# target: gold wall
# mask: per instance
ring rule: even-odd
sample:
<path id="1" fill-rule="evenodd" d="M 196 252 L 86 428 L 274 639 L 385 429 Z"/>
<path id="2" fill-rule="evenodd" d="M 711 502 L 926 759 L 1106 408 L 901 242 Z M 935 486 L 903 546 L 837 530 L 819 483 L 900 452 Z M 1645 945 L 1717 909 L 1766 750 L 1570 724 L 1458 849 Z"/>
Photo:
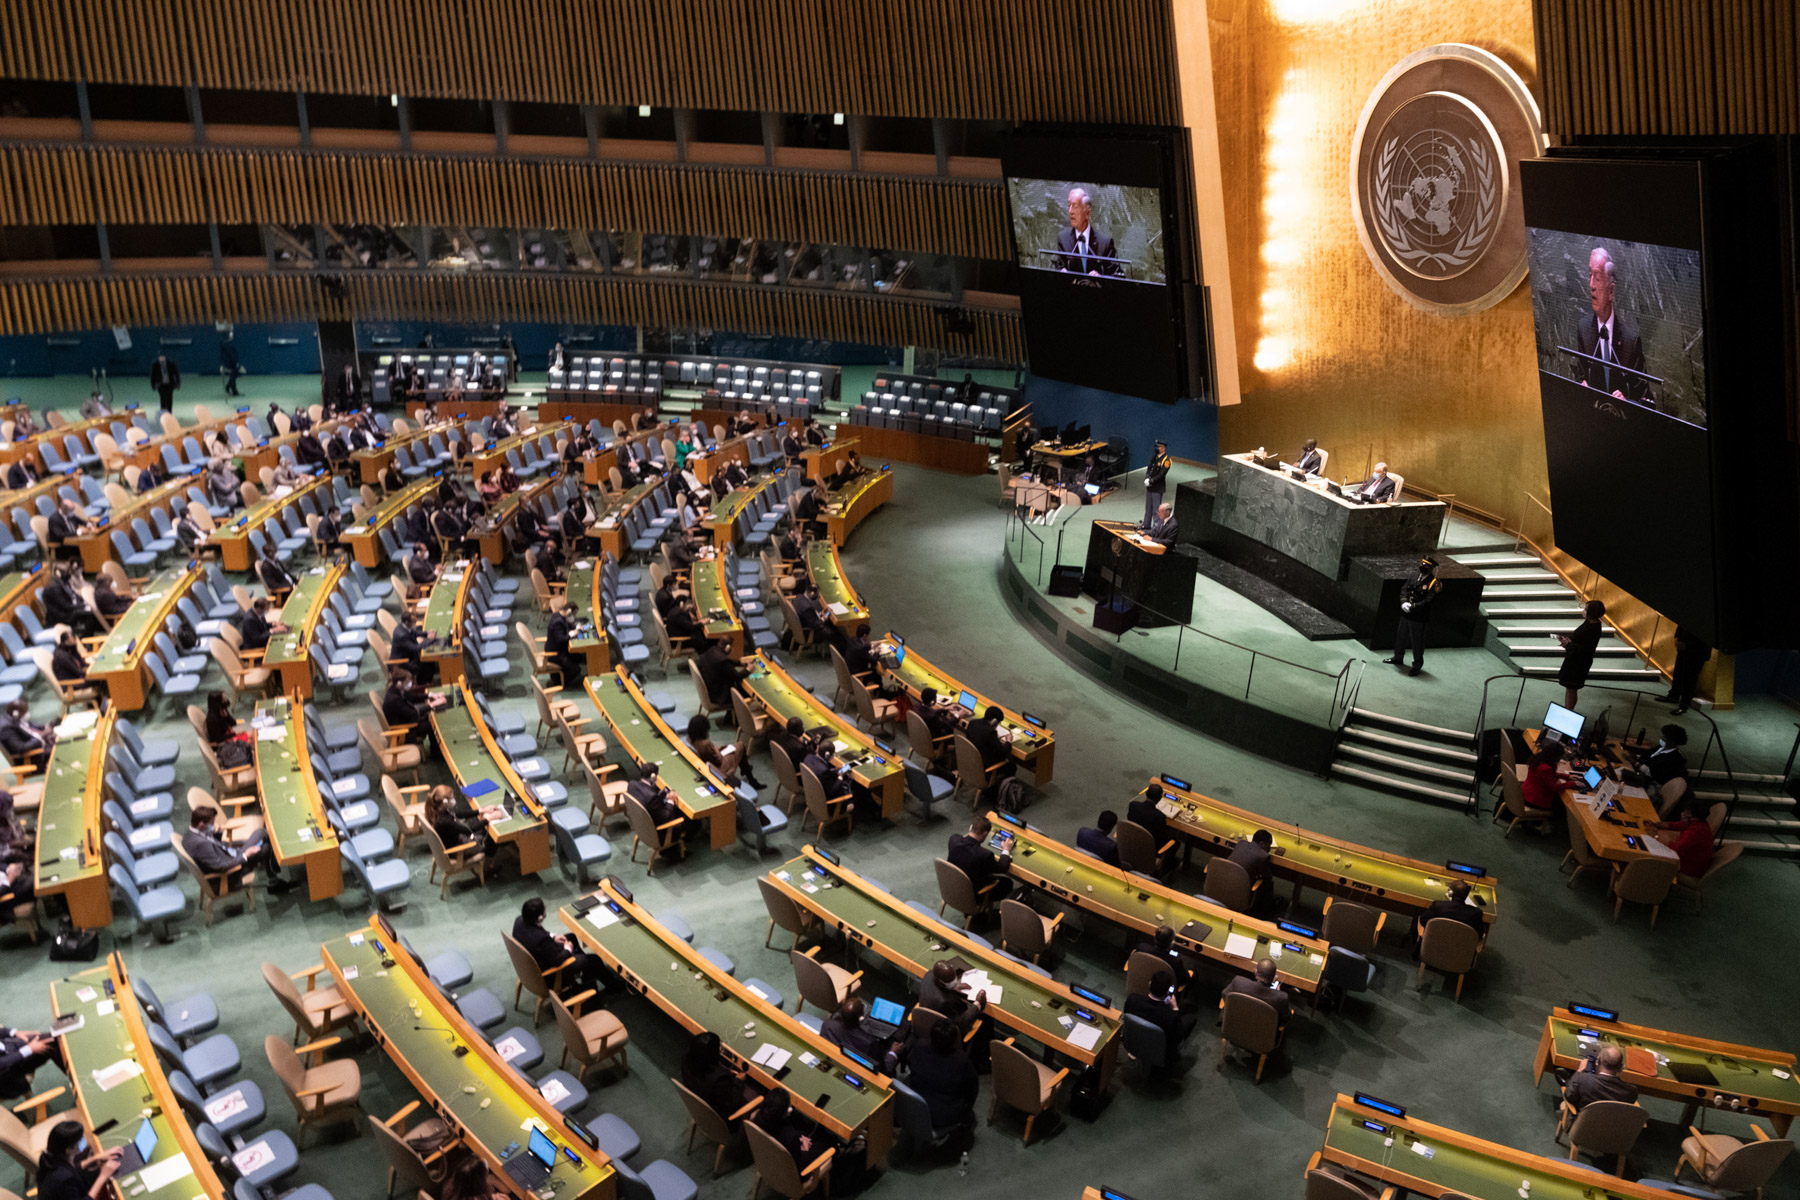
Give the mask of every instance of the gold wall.
<path id="1" fill-rule="evenodd" d="M 1421 311 L 1399 297 L 1376 272 L 1359 241 L 1352 214 L 1347 170 L 1356 121 L 1373 87 L 1396 62 L 1415 50 L 1441 42 L 1465 42 L 1495 53 L 1535 86 L 1531 3 L 1523 0 L 1207 0 L 1242 401 L 1220 412 L 1220 451 L 1230 454 L 1263 445 L 1290 454 L 1310 435 L 1332 452 L 1331 475 L 1360 474 L 1371 460 L 1384 459 L 1411 484 L 1457 495 L 1457 502 L 1542 532 L 1549 522 L 1524 493 L 1548 500 L 1528 289 L 1523 285 L 1499 305 L 1475 316 L 1448 318 Z"/>

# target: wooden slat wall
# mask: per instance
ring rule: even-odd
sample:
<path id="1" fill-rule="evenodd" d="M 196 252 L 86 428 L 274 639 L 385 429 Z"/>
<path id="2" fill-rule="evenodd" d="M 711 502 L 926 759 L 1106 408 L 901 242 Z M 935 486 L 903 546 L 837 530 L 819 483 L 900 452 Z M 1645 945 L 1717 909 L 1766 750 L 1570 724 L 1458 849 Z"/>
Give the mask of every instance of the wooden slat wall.
<path id="1" fill-rule="evenodd" d="M 1055 0 L 52 0 L 0 0 L 0 75 L 128 83 L 626 105 L 1012 120 L 1056 119 L 1174 124 L 1178 111 L 1169 0 L 1113 0 L 1098 8 L 1072 8 Z"/>
<path id="2" fill-rule="evenodd" d="M 1004 192 L 999 182 L 714 167 L 325 152 L 114 146 L 0 146 L 0 223 L 22 225 L 101 221 L 109 223 L 366 223 L 620 230 L 793 240 L 1002 260 L 1010 253 Z"/>
<path id="3" fill-rule="evenodd" d="M 1800 133 L 1800 19 L 1791 0 L 1533 0 L 1536 47 L 1548 129 L 1565 136 L 1609 135 L 1686 136 Z"/>
<path id="4" fill-rule="evenodd" d="M 815 337 L 882 345 L 917 345 L 1017 362 L 1024 357 L 1017 311 L 976 308 L 961 309 L 975 324 L 972 335 L 947 335 L 933 303 L 835 292 L 656 280 L 615 280 L 569 276 L 369 274 L 337 276 L 328 281 L 308 274 L 276 274 L 13 279 L 0 281 L 0 328 L 15 333 L 46 333 L 116 325 L 159 326 L 227 319 L 239 321 L 386 319 L 581 322 L 725 329 L 747 333 Z"/>

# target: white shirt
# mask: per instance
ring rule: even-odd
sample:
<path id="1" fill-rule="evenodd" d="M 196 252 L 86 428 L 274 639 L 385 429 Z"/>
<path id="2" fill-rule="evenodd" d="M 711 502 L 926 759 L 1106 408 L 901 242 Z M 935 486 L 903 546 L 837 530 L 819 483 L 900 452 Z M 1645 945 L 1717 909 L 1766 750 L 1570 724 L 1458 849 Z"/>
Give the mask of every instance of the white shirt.
<path id="1" fill-rule="evenodd" d="M 1619 362 L 1614 341 L 1614 327 L 1616 315 L 1616 308 L 1606 319 L 1597 323 L 1597 342 L 1596 351 L 1601 357 L 1613 362 Z"/>

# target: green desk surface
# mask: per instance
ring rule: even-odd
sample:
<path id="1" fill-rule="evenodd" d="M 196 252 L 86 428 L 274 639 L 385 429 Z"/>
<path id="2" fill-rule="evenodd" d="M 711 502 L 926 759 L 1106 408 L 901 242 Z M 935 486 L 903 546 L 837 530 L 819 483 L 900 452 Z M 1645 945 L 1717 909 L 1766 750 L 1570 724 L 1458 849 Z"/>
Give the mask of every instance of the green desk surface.
<path id="1" fill-rule="evenodd" d="M 599 515 L 598 528 L 609 529 L 616 527 L 624 517 L 628 513 L 660 484 L 660 479 L 652 479 L 637 484 L 621 492 L 614 493 L 610 496 L 604 509 Z"/>
<path id="2" fill-rule="evenodd" d="M 34 572 L 26 572 L 12 571 L 0 577 L 0 612 L 10 614 L 21 601 L 20 593 L 33 583 Z"/>
<path id="3" fill-rule="evenodd" d="M 123 614 L 90 660 L 89 668 L 91 675 L 128 670 L 140 662 L 161 619 L 200 578 L 199 569 L 190 570 L 185 564 L 161 572 L 146 584 L 129 609 Z"/>
<path id="4" fill-rule="evenodd" d="M 1272 957 L 1283 982 L 1309 992 L 1316 991 L 1328 948 L 1325 942 L 1289 936 L 1270 923 L 1224 908 L 1110 866 L 1045 835 L 996 819 L 994 841 L 1005 832 L 1015 836 L 1013 872 L 1035 874 L 1054 897 L 1090 911 L 1101 911 L 1142 931 L 1167 923 L 1189 947 L 1248 974 L 1258 959 Z M 1256 946 L 1250 955 L 1227 954 L 1226 941 L 1234 932 L 1255 939 Z M 1201 943 L 1187 936 L 1186 927 L 1195 920 L 1211 928 Z M 1299 952 L 1285 948 L 1290 945 L 1300 946 Z"/>
<path id="5" fill-rule="evenodd" d="M 736 805 L 733 791 L 712 775 L 709 767 L 690 757 L 691 751 L 624 675 L 624 668 L 610 676 L 589 676 L 586 689 L 614 733 L 615 739 L 638 764 L 654 766 L 661 783 L 673 791 L 680 807 L 689 817 L 708 819 L 717 809 Z"/>
<path id="6" fill-rule="evenodd" d="M 707 519 L 709 526 L 733 524 L 739 515 L 761 490 L 773 482 L 778 477 L 772 474 L 753 477 L 746 487 L 717 496 L 710 507 Z"/>
<path id="7" fill-rule="evenodd" d="M 871 471 L 852 480 L 839 489 L 826 492 L 825 508 L 834 508 L 840 512 L 847 512 L 862 495 L 879 484 L 890 473 L 881 471 Z M 842 444 L 847 447 L 855 445 L 853 441 Z"/>
<path id="8" fill-rule="evenodd" d="M 1327 1157 L 1341 1162 L 1345 1156 L 1375 1164 L 1371 1174 L 1400 1173 L 1440 1191 L 1456 1191 L 1481 1200 L 1514 1200 L 1528 1180 L 1530 1200 L 1599 1200 L 1606 1197 L 1667 1196 L 1605 1174 L 1586 1171 L 1562 1161 L 1518 1152 L 1522 1162 L 1491 1152 L 1506 1149 L 1460 1135 L 1447 1138 L 1433 1126 L 1418 1131 L 1374 1113 L 1339 1102 L 1331 1111 L 1325 1143 Z M 1393 1131 L 1393 1147 L 1383 1146 L 1389 1129 Z M 1363 1127 L 1362 1120 L 1381 1126 L 1380 1130 Z"/>
<path id="9" fill-rule="evenodd" d="M 333 477 L 327 473 L 279 497 L 268 496 L 247 507 L 242 514 L 228 525 L 216 528 L 207 540 L 212 544 L 218 544 L 247 538 L 250 533 L 259 529 L 271 516 L 319 488 L 330 486 Z"/>
<path id="10" fill-rule="evenodd" d="M 393 453 L 402 447 L 413 447 L 424 443 L 435 434 L 447 434 L 452 428 L 459 428 L 464 422 L 460 420 L 441 420 L 436 423 L 418 426 L 399 436 L 389 436 L 379 447 L 359 449 L 352 454 L 353 461 L 368 460 Z"/>
<path id="11" fill-rule="evenodd" d="M 695 561 L 690 572 L 691 591 L 697 610 L 705 619 L 705 631 L 709 638 L 725 637 L 740 626 L 731 589 L 724 577 L 723 556 L 713 555 Z"/>
<path id="12" fill-rule="evenodd" d="M 1556 1055 L 1575 1060 L 1590 1052 L 1594 1040 L 1579 1037 L 1578 1030 L 1591 1030 L 1599 1035 L 1598 1044 L 1649 1050 L 1657 1056 L 1656 1087 L 1665 1092 L 1681 1090 L 1691 1095 L 1694 1085 L 1682 1084 L 1671 1072 L 1672 1063 L 1703 1065 L 1717 1078 L 1716 1089 L 1735 1095 L 1785 1107 L 1789 1112 L 1800 1105 L 1800 1075 L 1796 1074 L 1793 1055 L 1682 1038 L 1678 1035 L 1655 1036 L 1656 1031 L 1551 1016 L 1548 1023 Z M 1771 1069 L 1781 1069 L 1789 1078 L 1776 1078 Z"/>
<path id="13" fill-rule="evenodd" d="M 820 600 L 827 608 L 836 623 L 854 622 L 868 619 L 869 610 L 862 602 L 855 588 L 843 574 L 837 548 L 829 539 L 821 538 L 813 541 L 807 548 L 807 560 L 809 576 L 818 587 Z"/>
<path id="14" fill-rule="evenodd" d="M 849 1132 L 861 1128 L 891 1095 L 882 1076 L 863 1072 L 861 1090 L 845 1081 L 845 1062 L 835 1062 L 830 1046 L 781 1010 L 770 1007 L 739 981 L 721 973 L 709 973 L 693 948 L 657 923 L 634 918 L 622 904 L 618 915 L 608 905 L 619 903 L 602 893 L 603 902 L 583 915 L 566 906 L 560 910 L 562 921 L 622 974 L 624 979 L 693 1032 L 714 1031 L 725 1048 L 745 1064 L 767 1044 L 793 1055 L 788 1075 L 779 1082 L 813 1116 L 819 1115 L 817 1097 L 830 1096 L 823 1112 Z M 799 1059 L 803 1052 L 818 1060 L 818 1066 L 808 1066 Z M 766 1084 L 774 1079 L 764 1071 Z"/>
<path id="15" fill-rule="evenodd" d="M 330 595 L 343 575 L 343 565 L 314 566 L 296 577 L 295 585 L 279 614 L 279 621 L 288 627 L 289 633 L 275 635 L 269 642 L 263 661 L 265 667 L 272 669 L 287 663 L 304 662 L 307 657 L 312 628 Z"/>
<path id="16" fill-rule="evenodd" d="M 1303 876 L 1396 907 L 1419 910 L 1444 897 L 1449 883 L 1457 878 L 1440 865 L 1404 858 L 1259 816 L 1192 792 L 1175 790 L 1166 784 L 1162 810 L 1178 831 L 1191 838 L 1227 848 L 1260 829 L 1268 829 L 1276 839 L 1271 860 L 1275 870 L 1290 877 Z M 1466 877 L 1490 924 L 1497 915 L 1497 884 L 1489 877 Z"/>
<path id="17" fill-rule="evenodd" d="M 286 698 L 258 704 L 252 719 L 258 792 L 262 801 L 265 825 L 279 861 L 286 864 L 301 856 L 338 845 L 335 833 L 325 816 L 309 761 L 304 756 L 304 709 L 294 709 Z M 262 739 L 264 729 L 280 730 L 280 738 Z"/>
<path id="18" fill-rule="evenodd" d="M 383 499 L 372 513 L 367 514 L 361 524 L 353 524 L 345 528 L 345 537 L 357 534 L 372 536 L 375 531 L 385 527 L 403 513 L 423 496 L 437 487 L 439 481 L 433 476 L 427 476 L 406 486 Z"/>
<path id="19" fill-rule="evenodd" d="M 110 996 L 106 986 L 112 976 L 105 961 L 96 967 L 51 983 L 52 1008 L 56 1016 L 81 1015 L 83 1026 L 62 1036 L 68 1077 L 92 1126 L 115 1120 L 116 1124 L 97 1138 L 99 1149 L 110 1150 L 131 1144 L 148 1112 L 158 1136 L 150 1158 L 151 1165 L 184 1156 L 172 1122 L 186 1119 L 183 1109 L 163 1110 L 150 1076 L 140 1072 L 104 1090 L 94 1074 L 130 1059 L 145 1070 L 160 1070 L 153 1047 L 136 1045 L 122 1005 L 137 1003 L 132 996 Z M 205 1183 L 191 1170 L 153 1190 L 142 1190 L 137 1175 L 119 1181 L 132 1200 L 193 1200 L 202 1196 L 223 1197 L 225 1192 Z"/>
<path id="20" fill-rule="evenodd" d="M 484 781 L 493 783 L 494 789 L 468 802 L 479 808 L 502 804 L 505 794 L 509 791 L 520 797 L 512 812 L 500 820 L 488 822 L 488 828 L 495 839 L 504 839 L 540 824 L 544 821 L 543 810 L 530 786 L 497 761 L 482 733 L 478 711 L 460 700 L 467 692 L 454 686 L 433 690 L 457 699 L 457 703 L 434 712 L 431 719 L 436 730 L 442 755 L 462 789 Z"/>
<path id="21" fill-rule="evenodd" d="M 430 595 L 421 625 L 422 631 L 428 636 L 454 645 L 460 639 L 458 618 L 467 589 L 463 584 L 472 564 L 467 559 L 446 565 Z"/>
<path id="22" fill-rule="evenodd" d="M 572 638 L 570 644 L 573 651 L 581 653 L 599 640 L 602 623 L 598 586 L 602 577 L 598 559 L 584 558 L 570 565 L 566 572 L 566 597 L 571 608 L 570 619 L 578 628 L 593 627 L 594 636 Z"/>
<path id="23" fill-rule="evenodd" d="M 496 1159 L 513 1142 L 523 1150 L 532 1124 L 538 1124 L 562 1147 L 569 1146 L 585 1159 L 579 1166 L 560 1153 L 546 1186 L 562 1200 L 588 1195 L 614 1174 L 604 1158 L 574 1139 L 545 1115 L 554 1116 L 525 1076 L 509 1068 L 468 1028 L 450 999 L 398 961 L 388 968 L 376 946 L 378 935 L 371 929 L 333 939 L 323 945 L 323 954 L 345 993 L 352 994 L 370 1026 L 378 1031 L 387 1053 L 406 1068 L 437 1108 Z M 460 1057 L 453 1052 L 458 1044 L 471 1046 L 470 1052 Z M 416 1031 L 415 1025 L 439 1027 Z"/>
<path id="24" fill-rule="evenodd" d="M 792 716 L 800 716 L 808 729 L 829 725 L 835 730 L 836 744 L 834 759 L 867 787 L 874 789 L 891 777 L 904 773 L 904 765 L 900 758 L 885 754 L 852 722 L 836 713 L 760 653 L 746 663 L 752 668 L 745 684 L 775 720 L 784 723 Z"/>
<path id="25" fill-rule="evenodd" d="M 965 686 L 962 682 L 936 668 L 909 644 L 904 660 L 898 667 L 892 665 L 895 647 L 895 634 L 891 631 L 874 647 L 884 670 L 893 677 L 915 698 L 927 687 L 935 688 L 941 701 L 956 703 Z M 1016 742 L 1022 741 L 1027 753 L 1035 753 L 1038 748 L 1032 745 L 1038 742 L 1048 745 L 1054 739 L 1051 730 L 1031 726 L 1016 712 L 971 689 L 967 689 L 975 696 L 978 708 L 982 710 L 989 706 L 1001 707 L 1003 714 L 1001 730 L 1011 734 Z"/>
<path id="26" fill-rule="evenodd" d="M 1003 990 L 999 1005 L 989 1004 L 990 1016 L 997 1008 L 1004 1013 L 1006 1023 L 1045 1045 L 1087 1061 L 1102 1054 L 1119 1027 L 1122 994 L 1114 994 L 1115 1008 L 1099 1011 L 1093 1024 L 1103 1031 L 1094 1048 L 1083 1052 L 1069 1043 L 1059 1017 L 1087 1025 L 1069 1014 L 1074 1006 L 1065 988 L 996 954 L 983 953 L 974 943 L 962 941 L 949 926 L 929 919 L 896 896 L 868 885 L 853 873 L 803 854 L 772 871 L 771 876 L 803 905 L 823 913 L 850 938 L 887 949 L 883 955 L 918 980 L 940 959 L 958 956 L 984 971 Z"/>
<path id="27" fill-rule="evenodd" d="M 98 795 L 95 812 L 88 812 L 89 781 L 92 774 L 104 774 L 106 742 L 114 725 L 110 714 L 78 733 L 65 725 L 59 735 L 44 774 L 44 786 L 38 814 L 36 888 L 40 892 L 59 890 L 70 882 L 99 876 L 105 870 L 99 837 Z M 91 824 L 96 830 L 93 846 L 87 847 L 86 862 L 82 865 L 83 842 Z M 153 845 L 147 841 L 133 850 L 166 849 L 166 845 Z M 72 716 L 84 725 L 93 709 Z"/>

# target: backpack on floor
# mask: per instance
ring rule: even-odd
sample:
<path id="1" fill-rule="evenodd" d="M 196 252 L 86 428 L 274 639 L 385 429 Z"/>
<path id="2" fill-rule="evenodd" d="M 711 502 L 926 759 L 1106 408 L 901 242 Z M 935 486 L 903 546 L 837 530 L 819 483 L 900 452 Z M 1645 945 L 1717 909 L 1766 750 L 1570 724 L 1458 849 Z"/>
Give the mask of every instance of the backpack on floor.
<path id="1" fill-rule="evenodd" d="M 66 917 L 59 922 L 53 935 L 49 951 L 49 960 L 60 962 L 92 962 L 97 958 L 99 942 L 98 932 L 93 930 L 78 930 L 70 919 Z"/>
<path id="2" fill-rule="evenodd" d="M 997 801 L 1002 812 L 1013 814 L 1021 812 L 1028 802 L 1028 790 L 1025 784 L 1014 775 L 1001 781 L 997 790 Z"/>

